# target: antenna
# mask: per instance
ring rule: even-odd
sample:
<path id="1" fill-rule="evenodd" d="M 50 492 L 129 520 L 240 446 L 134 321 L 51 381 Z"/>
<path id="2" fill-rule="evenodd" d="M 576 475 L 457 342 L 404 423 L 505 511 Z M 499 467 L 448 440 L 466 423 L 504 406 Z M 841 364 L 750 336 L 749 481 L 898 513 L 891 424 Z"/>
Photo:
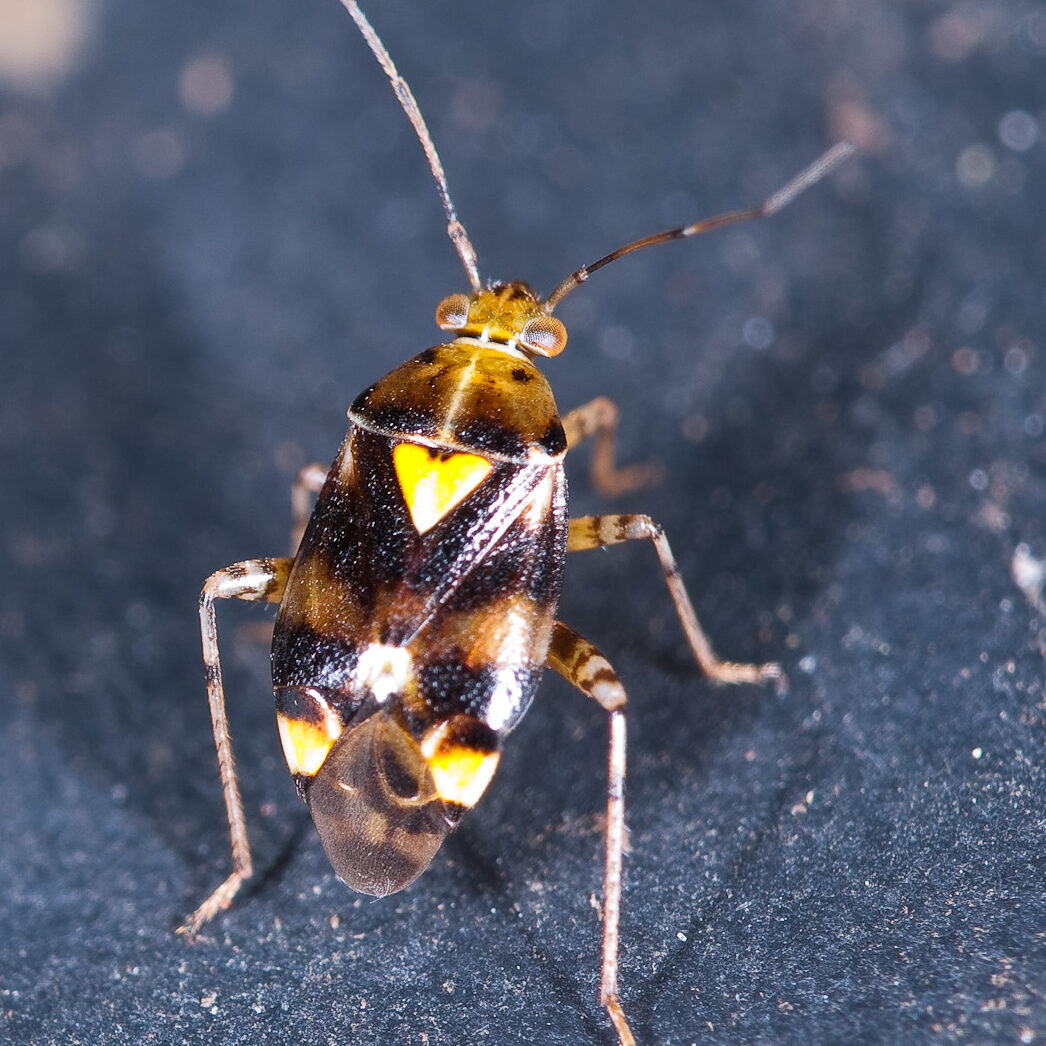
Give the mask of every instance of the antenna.
<path id="1" fill-rule="evenodd" d="M 399 73 L 382 41 L 354 0 L 341 0 L 386 74 L 403 109 L 410 120 L 424 150 L 439 193 L 448 222 L 447 232 L 461 259 L 474 293 L 482 289 L 475 252 L 464 226 L 457 217 L 450 195 L 445 174 L 439 156 L 420 110 L 408 84 Z"/>
<path id="2" fill-rule="evenodd" d="M 545 308 L 550 314 L 558 303 L 588 279 L 592 273 L 626 255 L 647 247 L 700 234 L 722 226 L 752 219 L 767 217 L 779 211 L 801 193 L 821 179 L 856 151 L 849 141 L 840 141 L 818 159 L 757 207 L 725 213 L 686 226 L 668 230 L 642 238 L 620 247 L 592 264 L 580 268 L 558 284 L 545 301 Z"/>

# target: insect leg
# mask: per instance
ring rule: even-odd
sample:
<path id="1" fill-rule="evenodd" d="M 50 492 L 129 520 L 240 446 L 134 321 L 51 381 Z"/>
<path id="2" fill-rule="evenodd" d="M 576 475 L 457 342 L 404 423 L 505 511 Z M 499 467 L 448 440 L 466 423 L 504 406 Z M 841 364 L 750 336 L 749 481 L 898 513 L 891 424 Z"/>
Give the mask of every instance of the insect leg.
<path id="1" fill-rule="evenodd" d="M 637 539 L 650 539 L 656 548 L 669 590 L 690 645 L 704 673 L 714 681 L 728 683 L 759 683 L 782 678 L 780 666 L 774 663 L 758 665 L 723 661 L 718 658 L 700 624 L 662 527 L 646 515 L 626 514 L 609 514 L 569 520 L 567 551 L 585 550 Z"/>
<path id="2" fill-rule="evenodd" d="M 561 622 L 556 622 L 546 663 L 584 693 L 597 701 L 610 714 L 609 763 L 605 877 L 603 954 L 600 998 L 616 1029 L 621 1046 L 635 1046 L 635 1041 L 619 1000 L 617 983 L 619 928 L 622 884 L 622 856 L 625 848 L 624 787 L 626 768 L 626 729 L 625 718 L 626 692 L 610 663 L 590 642 Z"/>
<path id="3" fill-rule="evenodd" d="M 237 598 L 248 600 L 280 602 L 289 577 L 292 560 L 288 558 L 270 558 L 243 561 L 218 571 L 207 578 L 200 596 L 200 623 L 209 703 L 223 791 L 230 830 L 233 872 L 178 929 L 191 940 L 203 925 L 229 904 L 244 880 L 250 877 L 252 869 L 246 826 L 233 757 L 222 682 L 214 603 L 216 599 Z"/>
<path id="4" fill-rule="evenodd" d="M 590 480 L 599 492 L 608 496 L 622 494 L 659 481 L 663 475 L 663 468 L 659 463 L 651 462 L 623 467 L 616 467 L 614 460 L 619 411 L 615 403 L 607 397 L 599 397 L 571 411 L 562 418 L 569 450 L 590 436 L 596 437 L 590 467 Z"/>
<path id="5" fill-rule="evenodd" d="M 292 521 L 291 554 L 296 554 L 312 512 L 312 496 L 320 492 L 328 474 L 328 468 L 317 462 L 304 467 L 299 471 L 292 488 Z"/>

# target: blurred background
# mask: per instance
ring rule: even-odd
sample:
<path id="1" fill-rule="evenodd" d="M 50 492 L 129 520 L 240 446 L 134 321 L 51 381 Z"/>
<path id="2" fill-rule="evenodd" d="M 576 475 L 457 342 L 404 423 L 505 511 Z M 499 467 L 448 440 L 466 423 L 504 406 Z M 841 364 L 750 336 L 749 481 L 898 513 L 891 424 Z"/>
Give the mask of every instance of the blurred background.
<path id="1" fill-rule="evenodd" d="M 573 512 L 644 510 L 664 524 L 707 630 L 724 658 L 783 661 L 790 691 L 712 688 L 694 666 L 649 547 L 617 548 L 570 559 L 561 615 L 608 653 L 631 692 L 630 769 L 621 991 L 639 1043 L 1034 1042 L 1046 1040 L 1043 725 L 1046 306 L 1046 7 L 1018 0 L 576 1 L 568 4 L 374 0 L 366 8 L 425 112 L 486 279 L 525 279 L 545 293 L 570 271 L 634 237 L 760 201 L 842 136 L 862 153 L 775 218 L 635 255 L 598 274 L 558 310 L 572 335 L 566 353 L 544 366 L 564 411 L 602 393 L 622 405 L 622 460 L 660 459 L 665 483 L 608 503 L 591 490 L 582 449 L 571 467 Z M 265 637 L 272 612 L 248 605 L 219 608 L 227 693 L 258 874 L 193 948 L 173 928 L 228 873 L 228 843 L 200 663 L 195 599 L 209 572 L 247 556 L 287 554 L 290 480 L 303 463 L 334 458 L 350 402 L 367 383 L 439 338 L 431 314 L 442 295 L 467 288 L 417 141 L 351 20 L 335 0 L 187 0 L 166 6 L 118 0 L 0 0 L 0 720 L 5 821 L 0 858 L 0 1038 L 9 1043 L 612 1043 L 598 999 L 605 717 L 551 676 L 507 751 L 493 787 L 414 888 L 376 904 L 336 882 L 283 764 L 274 726 Z"/>

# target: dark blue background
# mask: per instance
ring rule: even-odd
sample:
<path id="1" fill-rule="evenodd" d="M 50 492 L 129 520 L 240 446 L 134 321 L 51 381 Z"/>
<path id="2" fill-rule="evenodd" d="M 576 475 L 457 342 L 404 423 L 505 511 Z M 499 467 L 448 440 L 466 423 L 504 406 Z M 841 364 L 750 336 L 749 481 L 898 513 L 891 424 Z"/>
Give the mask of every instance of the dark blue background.
<path id="1" fill-rule="evenodd" d="M 622 458 L 660 458 L 669 478 L 661 487 L 605 503 L 589 488 L 583 451 L 571 471 L 574 511 L 645 510 L 664 523 L 706 626 L 723 657 L 783 660 L 793 683 L 789 694 L 711 688 L 693 665 L 649 547 L 619 548 L 570 560 L 562 615 L 612 657 L 632 695 L 622 992 L 640 1043 L 1037 1042 L 1046 1034 L 1042 727 L 1046 610 L 1010 570 L 1046 557 L 1044 145 L 1046 14 L 1039 3 L 618 0 L 500 4 L 373 0 L 368 10 L 426 112 L 486 278 L 525 278 L 546 293 L 565 273 L 633 237 L 761 199 L 844 133 L 866 152 L 771 221 L 644 253 L 600 273 L 561 308 L 572 342 L 546 369 L 564 410 L 602 393 L 623 405 Z M 431 314 L 442 295 L 465 288 L 418 145 L 371 56 L 334 0 L 182 0 L 178 4 L 95 3 L 89 42 L 66 77 L 0 94 L 0 538 L 6 580 L 0 595 L 0 839 L 0 1038 L 15 1043 L 612 1043 L 597 997 L 606 727 L 601 712 L 550 676 L 487 795 L 414 888 L 380 903 L 355 897 L 335 880 L 281 760 L 269 690 L 263 609 L 223 605 L 220 614 L 231 713 L 258 877 L 194 948 L 172 931 L 228 870 L 228 844 L 206 707 L 195 610 L 202 578 L 227 562 L 286 551 L 291 475 L 305 461 L 332 459 L 357 391 L 438 337 Z M 229 104 L 201 112 L 199 70 L 225 71 L 234 89 Z"/>

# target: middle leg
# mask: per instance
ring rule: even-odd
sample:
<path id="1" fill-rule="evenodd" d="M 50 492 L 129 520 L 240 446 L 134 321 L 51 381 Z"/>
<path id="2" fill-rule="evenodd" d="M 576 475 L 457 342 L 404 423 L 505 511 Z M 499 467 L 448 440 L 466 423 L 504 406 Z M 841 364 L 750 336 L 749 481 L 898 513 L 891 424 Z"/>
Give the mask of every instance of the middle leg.
<path id="1" fill-rule="evenodd" d="M 699 621 L 662 527 L 646 515 L 626 514 L 610 514 L 575 518 L 569 521 L 567 551 L 591 549 L 638 539 L 649 539 L 654 543 L 674 605 L 694 654 L 706 675 L 717 683 L 761 683 L 782 678 L 781 668 L 777 663 L 747 664 L 723 661 L 716 655 Z"/>

